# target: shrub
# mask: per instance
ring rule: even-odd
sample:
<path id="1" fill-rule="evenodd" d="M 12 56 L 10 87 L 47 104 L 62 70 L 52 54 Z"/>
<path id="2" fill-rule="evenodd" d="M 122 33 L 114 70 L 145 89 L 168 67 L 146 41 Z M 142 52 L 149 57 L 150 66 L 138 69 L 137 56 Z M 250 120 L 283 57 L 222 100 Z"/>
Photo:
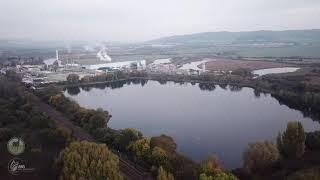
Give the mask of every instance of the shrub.
<path id="1" fill-rule="evenodd" d="M 318 168 L 314 168 L 303 170 L 298 171 L 291 175 L 286 179 L 291 180 L 319 180 L 320 178 L 320 167 L 316 167 Z"/>
<path id="2" fill-rule="evenodd" d="M 306 141 L 305 143 L 307 148 L 311 150 L 320 150 L 320 131 L 314 131 L 316 132 L 311 132 L 306 134 Z"/>
<path id="3" fill-rule="evenodd" d="M 79 81 L 79 75 L 75 74 L 69 74 L 67 77 L 67 81 L 72 84 L 80 82 Z"/>
<path id="4" fill-rule="evenodd" d="M 157 180 L 174 180 L 174 178 L 172 174 L 167 172 L 161 167 L 160 167 L 158 171 L 158 173 Z"/>
<path id="5" fill-rule="evenodd" d="M 266 169 L 266 168 L 270 168 L 273 164 L 279 160 L 280 156 L 280 154 L 275 144 L 271 142 L 268 141 L 249 143 L 244 153 L 243 160 L 244 158 L 244 167 L 249 173 L 253 173 L 257 172 L 260 173 Z"/>
<path id="6" fill-rule="evenodd" d="M 250 69 L 240 68 L 239 69 L 235 69 L 234 72 L 233 70 L 231 74 L 235 75 L 244 76 L 242 77 L 248 76 L 252 76 L 252 71 Z"/>
<path id="7" fill-rule="evenodd" d="M 214 175 L 207 175 L 204 173 L 200 174 L 199 179 L 200 180 L 237 180 L 237 176 L 236 178 L 233 174 L 226 172 L 222 172 L 224 171 L 218 169 L 216 170 L 215 171 Z"/>

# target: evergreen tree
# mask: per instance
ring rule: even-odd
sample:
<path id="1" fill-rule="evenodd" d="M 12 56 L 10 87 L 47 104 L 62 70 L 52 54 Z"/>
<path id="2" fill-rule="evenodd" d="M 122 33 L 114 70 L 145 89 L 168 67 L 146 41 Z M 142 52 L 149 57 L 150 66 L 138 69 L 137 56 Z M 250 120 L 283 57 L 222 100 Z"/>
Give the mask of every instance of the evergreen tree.
<path id="1" fill-rule="evenodd" d="M 300 122 L 288 122 L 286 131 L 277 139 L 277 144 L 280 151 L 281 152 L 282 152 L 285 157 L 292 158 L 298 158 L 302 157 L 305 151 L 305 141 L 306 137 L 303 126 Z"/>

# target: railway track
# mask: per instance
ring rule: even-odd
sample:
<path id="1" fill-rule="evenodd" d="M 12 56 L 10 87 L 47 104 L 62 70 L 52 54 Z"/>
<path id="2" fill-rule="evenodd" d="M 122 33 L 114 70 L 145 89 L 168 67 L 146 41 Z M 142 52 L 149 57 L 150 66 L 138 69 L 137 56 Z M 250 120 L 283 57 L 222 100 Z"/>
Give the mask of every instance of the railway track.
<path id="1" fill-rule="evenodd" d="M 69 121 L 62 113 L 56 110 L 49 105 L 40 100 L 37 96 L 33 95 L 35 96 L 36 105 L 39 110 L 49 116 L 55 122 L 58 127 L 62 127 L 70 129 L 72 131 L 72 135 L 79 140 L 94 141 L 96 140 L 88 133 L 83 129 Z M 140 168 L 136 168 L 132 163 L 119 157 L 119 164 L 120 172 L 123 177 L 128 180 L 151 180 L 153 179 L 150 173 L 144 171 Z"/>

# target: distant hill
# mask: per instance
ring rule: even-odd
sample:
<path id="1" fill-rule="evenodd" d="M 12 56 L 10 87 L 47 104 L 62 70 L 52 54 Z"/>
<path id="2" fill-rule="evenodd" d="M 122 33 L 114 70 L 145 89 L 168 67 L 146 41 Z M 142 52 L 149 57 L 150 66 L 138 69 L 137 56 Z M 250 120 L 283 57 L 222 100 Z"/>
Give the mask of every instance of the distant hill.
<path id="1" fill-rule="evenodd" d="M 215 45 L 223 44 L 221 45 L 228 44 L 243 44 L 266 43 L 292 43 L 296 44 L 309 43 L 320 43 L 320 29 L 316 29 L 312 30 L 298 30 L 276 31 L 262 31 L 240 32 L 228 32 L 224 31 L 220 32 L 211 32 L 183 35 L 173 36 L 152 40 L 146 43 L 171 44 L 217 44 Z"/>

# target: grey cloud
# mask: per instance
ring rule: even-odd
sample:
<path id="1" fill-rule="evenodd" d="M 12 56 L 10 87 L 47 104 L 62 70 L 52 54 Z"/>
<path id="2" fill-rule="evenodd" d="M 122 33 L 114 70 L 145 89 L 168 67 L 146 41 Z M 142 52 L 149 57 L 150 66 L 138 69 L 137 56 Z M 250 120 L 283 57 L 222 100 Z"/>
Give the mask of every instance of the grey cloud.
<path id="1" fill-rule="evenodd" d="M 316 17 L 320 17 L 320 1 L 316 0 L 229 0 L 137 0 L 33 0 L 23 1 L 25 0 L 1 0 L 0 13 L 0 38 L 12 37 L 19 38 L 46 39 L 73 40 L 95 40 L 100 39 L 108 41 L 139 41 L 146 40 L 168 35 L 182 34 L 211 31 L 236 31 L 270 29 L 276 30 L 320 28 Z"/>

